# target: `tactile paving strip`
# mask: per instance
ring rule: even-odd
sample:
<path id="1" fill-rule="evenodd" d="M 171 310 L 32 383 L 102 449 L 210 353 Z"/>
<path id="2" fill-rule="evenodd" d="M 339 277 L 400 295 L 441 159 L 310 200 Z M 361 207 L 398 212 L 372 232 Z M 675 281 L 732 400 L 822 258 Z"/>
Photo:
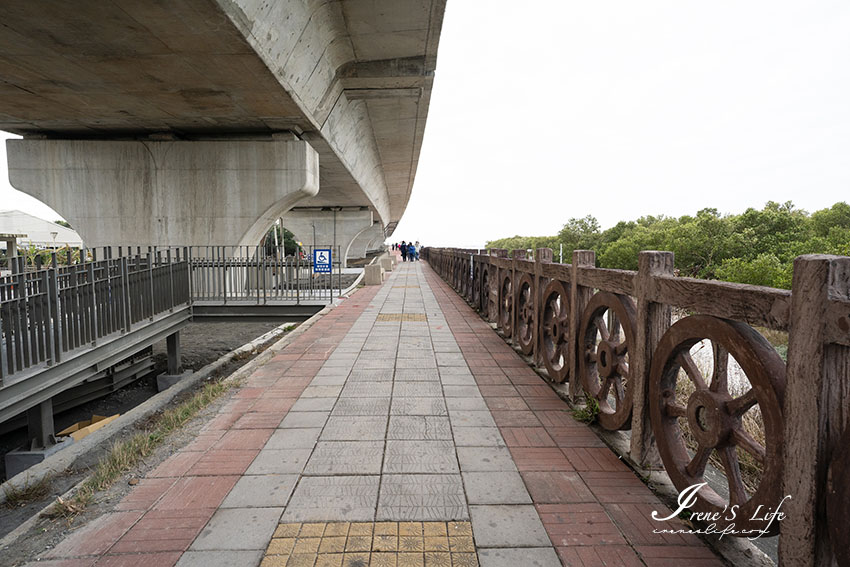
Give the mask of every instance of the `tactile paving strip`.
<path id="1" fill-rule="evenodd" d="M 326 523 L 281 523 L 276 530 L 260 567 L 479 567 L 470 522 L 388 522 L 366 523 L 330 522 Z"/>
<path id="2" fill-rule="evenodd" d="M 377 317 L 377 322 L 396 322 L 400 321 L 404 322 L 408 321 L 419 322 L 426 322 L 428 317 L 423 313 L 380 313 Z"/>

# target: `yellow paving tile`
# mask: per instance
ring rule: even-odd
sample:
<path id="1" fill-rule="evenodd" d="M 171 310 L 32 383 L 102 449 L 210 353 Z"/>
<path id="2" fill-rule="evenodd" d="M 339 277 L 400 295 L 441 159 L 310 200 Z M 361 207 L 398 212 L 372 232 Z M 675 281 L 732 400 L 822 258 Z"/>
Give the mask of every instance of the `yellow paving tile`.
<path id="1" fill-rule="evenodd" d="M 326 523 L 303 523 L 299 536 L 302 537 L 320 537 L 323 535 L 325 528 Z"/>
<path id="2" fill-rule="evenodd" d="M 299 537 L 296 541 L 292 554 L 315 554 L 318 552 L 321 538 L 303 538 Z"/>
<path id="3" fill-rule="evenodd" d="M 370 553 L 344 553 L 343 567 L 364 567 L 369 565 L 370 557 Z"/>
<path id="4" fill-rule="evenodd" d="M 394 522 L 379 522 L 374 525 L 374 535 L 398 535 L 399 531 L 398 524 Z"/>
<path id="5" fill-rule="evenodd" d="M 316 554 L 305 553 L 303 554 L 294 554 L 289 557 L 289 561 L 287 562 L 286 567 L 314 567 L 316 559 Z"/>
<path id="6" fill-rule="evenodd" d="M 341 567 L 343 562 L 343 553 L 332 553 L 324 554 L 320 553 L 317 557 L 315 567 Z"/>
<path id="7" fill-rule="evenodd" d="M 447 527 L 445 523 L 441 522 L 423 522 L 424 534 L 426 536 L 447 536 Z"/>
<path id="8" fill-rule="evenodd" d="M 448 538 L 444 536 L 426 536 L 424 539 L 424 548 L 426 552 L 432 551 L 437 552 L 449 552 L 449 545 Z"/>
<path id="9" fill-rule="evenodd" d="M 454 553 L 457 552 L 474 552 L 475 548 L 473 540 L 471 536 L 462 536 L 458 537 L 449 537 L 449 543 L 450 551 Z"/>
<path id="10" fill-rule="evenodd" d="M 399 553 L 398 558 L 398 567 L 424 567 L 424 553 Z"/>
<path id="11" fill-rule="evenodd" d="M 399 541 L 399 550 L 407 552 L 420 552 L 424 551 L 424 538 L 419 536 L 400 536 Z"/>
<path id="12" fill-rule="evenodd" d="M 293 538 L 273 538 L 270 543 L 266 552 L 267 554 L 271 555 L 290 554 L 292 551 L 296 540 Z"/>
<path id="13" fill-rule="evenodd" d="M 425 552 L 425 567 L 452 567 L 452 562 L 450 554 L 447 552 Z"/>
<path id="14" fill-rule="evenodd" d="M 452 561 L 452 567 L 479 567 L 479 565 L 476 553 L 451 553 Z"/>
<path id="15" fill-rule="evenodd" d="M 346 538 L 341 536 L 337 537 L 326 537 L 322 538 L 319 548 L 319 553 L 342 553 L 345 549 Z"/>
<path id="16" fill-rule="evenodd" d="M 345 547 L 345 552 L 366 552 L 370 551 L 372 542 L 371 537 L 365 536 L 353 536 L 349 535 Z"/>
<path id="17" fill-rule="evenodd" d="M 293 538 L 297 536 L 301 528 L 301 523 L 289 523 L 285 524 L 280 524 L 277 528 L 274 534 L 275 538 L 291 537 Z"/>
<path id="18" fill-rule="evenodd" d="M 397 567 L 397 560 L 398 554 L 391 552 L 373 552 L 371 555 L 371 562 L 370 567 Z"/>
<path id="19" fill-rule="evenodd" d="M 470 522 L 448 522 L 448 532 L 449 536 L 472 536 L 472 527 Z"/>
<path id="20" fill-rule="evenodd" d="M 270 555 L 265 557 L 261 563 L 260 567 L 285 567 L 287 562 L 289 558 L 289 555 Z"/>
<path id="21" fill-rule="evenodd" d="M 349 528 L 349 522 L 334 522 L 326 524 L 324 535 L 325 537 L 334 536 L 347 536 Z"/>
<path id="22" fill-rule="evenodd" d="M 423 535 L 423 528 L 421 522 L 399 522 L 399 536 L 419 536 Z"/>
<path id="23" fill-rule="evenodd" d="M 351 523 L 349 529 L 349 536 L 367 536 L 371 537 L 373 532 L 373 523 Z"/>
<path id="24" fill-rule="evenodd" d="M 388 551 L 393 552 L 398 551 L 398 537 L 394 535 L 375 535 L 373 539 L 373 545 L 372 549 L 375 551 Z"/>

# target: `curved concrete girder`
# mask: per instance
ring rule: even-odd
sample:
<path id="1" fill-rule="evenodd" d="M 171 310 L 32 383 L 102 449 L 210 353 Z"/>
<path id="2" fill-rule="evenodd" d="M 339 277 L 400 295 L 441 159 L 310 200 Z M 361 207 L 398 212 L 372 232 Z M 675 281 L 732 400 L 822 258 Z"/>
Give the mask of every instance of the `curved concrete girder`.
<path id="1" fill-rule="evenodd" d="M 348 259 L 352 259 L 365 258 L 368 251 L 373 250 L 369 245 L 378 238 L 383 239 L 383 228 L 379 221 L 374 223 L 370 226 L 365 228 L 352 239 L 346 254 Z"/>
<path id="2" fill-rule="evenodd" d="M 374 221 L 372 211 L 359 209 L 351 210 L 347 209 L 337 210 L 306 208 L 297 208 L 288 212 L 283 218 L 283 226 L 294 234 L 297 240 L 306 246 L 327 247 L 338 250 L 343 260 L 343 267 L 346 267 L 347 260 L 352 257 L 346 256 L 352 241 L 364 230 L 372 226 Z"/>
<path id="3" fill-rule="evenodd" d="M 319 156 L 306 142 L 285 140 L 259 141 L 125 141 L 27 140 L 7 140 L 10 182 L 16 188 L 48 204 L 78 229 L 87 246 L 130 245 L 256 245 L 276 219 L 301 200 L 316 194 L 319 188 Z"/>

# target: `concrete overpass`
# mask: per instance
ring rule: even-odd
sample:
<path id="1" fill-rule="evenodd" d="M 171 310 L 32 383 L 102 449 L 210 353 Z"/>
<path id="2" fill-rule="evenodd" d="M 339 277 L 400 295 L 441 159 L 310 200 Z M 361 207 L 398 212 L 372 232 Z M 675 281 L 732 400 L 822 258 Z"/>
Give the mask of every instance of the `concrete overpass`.
<path id="1" fill-rule="evenodd" d="M 430 99 L 445 0 L 172 0 L 166 3 L 143 0 L 84 0 L 77 2 L 23 2 L 0 0 L 0 129 L 25 136 L 7 143 L 11 185 L 49 204 L 76 228 L 90 247 L 115 244 L 162 245 L 256 244 L 275 219 L 297 206 L 299 218 L 314 212 L 323 222 L 329 209 L 346 227 L 345 247 L 354 250 L 373 245 L 376 222 L 385 236 L 391 234 L 406 208 L 416 171 Z"/>

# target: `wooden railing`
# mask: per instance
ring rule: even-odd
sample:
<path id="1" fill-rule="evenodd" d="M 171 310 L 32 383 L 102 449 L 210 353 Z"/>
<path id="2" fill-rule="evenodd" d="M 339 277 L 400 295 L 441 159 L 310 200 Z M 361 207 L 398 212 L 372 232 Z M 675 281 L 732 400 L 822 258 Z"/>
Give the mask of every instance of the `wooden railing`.
<path id="1" fill-rule="evenodd" d="M 795 259 L 792 291 L 674 276 L 672 252 L 641 251 L 637 272 L 596 268 L 593 251 L 574 251 L 571 264 L 554 263 L 551 249 L 537 249 L 532 260 L 525 251 L 443 249 L 425 248 L 422 255 L 432 267 L 541 369 L 552 382 L 568 383 L 571 399 L 596 402 L 599 426 L 629 435 L 628 458 L 641 467 L 663 467 L 678 490 L 704 482 L 709 466 L 725 474 L 727 487 L 709 484 L 700 490 L 693 511 L 719 513 L 716 529 L 732 524 L 738 535 L 779 535 L 780 565 L 807 566 L 850 565 L 850 397 L 850 257 L 805 255 Z M 788 333 L 787 363 L 764 334 Z M 781 521 L 764 513 L 776 511 L 781 504 Z M 737 505 L 734 519 L 724 512 Z"/>
<path id="2" fill-rule="evenodd" d="M 59 266 L 54 252 L 52 265 L 44 268 L 38 265 L 27 271 L 22 257 L 12 258 L 14 274 L 0 279 L 0 386 L 16 374 L 39 365 L 51 366 L 62 361 L 65 354 L 78 349 L 97 346 L 99 340 L 112 335 L 129 332 L 133 327 L 158 315 L 190 303 L 189 286 L 189 269 L 185 249 L 169 249 L 122 255 L 119 248 L 119 256 L 89 261 L 85 254 L 81 263 Z M 104 252 L 108 256 L 111 252 L 108 247 Z"/>

